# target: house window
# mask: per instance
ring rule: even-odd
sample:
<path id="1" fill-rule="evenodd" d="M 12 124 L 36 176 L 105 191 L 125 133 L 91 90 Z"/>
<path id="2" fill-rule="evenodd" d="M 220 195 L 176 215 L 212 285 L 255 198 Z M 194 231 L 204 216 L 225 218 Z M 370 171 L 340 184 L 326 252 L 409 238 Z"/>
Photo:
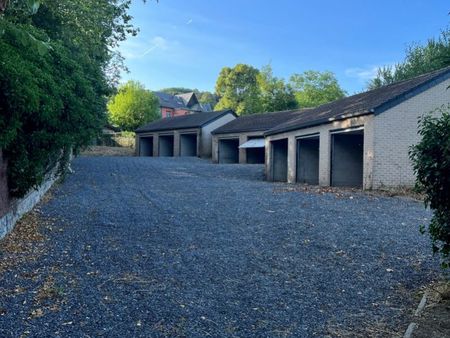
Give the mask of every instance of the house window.
<path id="1" fill-rule="evenodd" d="M 166 111 L 166 117 L 172 117 L 172 112 L 168 111 Z"/>

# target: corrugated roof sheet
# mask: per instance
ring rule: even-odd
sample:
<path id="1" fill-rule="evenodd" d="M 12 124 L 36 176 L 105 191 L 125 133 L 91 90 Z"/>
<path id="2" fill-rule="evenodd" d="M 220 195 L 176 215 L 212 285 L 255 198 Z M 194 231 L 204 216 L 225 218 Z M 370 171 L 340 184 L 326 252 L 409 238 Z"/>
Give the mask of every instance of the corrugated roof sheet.
<path id="1" fill-rule="evenodd" d="M 263 138 L 257 138 L 255 139 L 251 139 L 239 146 L 239 148 L 244 148 L 242 149 L 251 148 L 264 148 L 265 146 L 265 139 Z"/>
<path id="2" fill-rule="evenodd" d="M 238 118 L 213 131 L 213 134 L 227 134 L 232 133 L 247 132 L 260 131 L 264 132 L 282 123 L 286 122 L 308 110 L 309 109 L 304 109 L 300 110 L 293 110 L 258 114 L 246 115 Z"/>
<path id="3" fill-rule="evenodd" d="M 136 133 L 156 131 L 162 131 L 182 129 L 195 128 L 199 128 L 227 114 L 232 114 L 236 116 L 232 110 L 223 110 L 225 111 L 204 112 L 186 115 L 160 119 L 158 120 L 143 126 L 137 129 Z"/>
<path id="4" fill-rule="evenodd" d="M 284 123 L 275 126 L 264 134 L 271 135 L 312 126 L 331 122 L 337 120 L 374 113 L 379 113 L 392 106 L 399 103 L 404 100 L 433 85 L 450 77 L 450 66 L 443 69 L 429 73 L 407 80 L 399 82 L 376 89 L 348 97 L 326 104 L 320 106 L 304 112 Z"/>

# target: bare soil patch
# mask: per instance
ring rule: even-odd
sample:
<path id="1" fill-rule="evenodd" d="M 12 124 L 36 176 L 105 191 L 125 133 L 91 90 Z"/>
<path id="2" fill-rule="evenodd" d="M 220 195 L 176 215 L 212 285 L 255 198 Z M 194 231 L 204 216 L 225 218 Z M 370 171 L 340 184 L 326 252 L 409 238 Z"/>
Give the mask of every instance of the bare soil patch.
<path id="1" fill-rule="evenodd" d="M 428 290 L 427 304 L 420 316 L 418 320 L 414 320 L 418 325 L 413 334 L 413 338 L 435 338 L 450 337 L 450 282 L 441 282 L 429 287 Z"/>
<path id="2" fill-rule="evenodd" d="M 87 149 L 82 152 L 81 153 L 82 156 L 134 156 L 134 150 L 133 148 L 123 147 L 118 147 L 98 146 L 89 146 Z"/>

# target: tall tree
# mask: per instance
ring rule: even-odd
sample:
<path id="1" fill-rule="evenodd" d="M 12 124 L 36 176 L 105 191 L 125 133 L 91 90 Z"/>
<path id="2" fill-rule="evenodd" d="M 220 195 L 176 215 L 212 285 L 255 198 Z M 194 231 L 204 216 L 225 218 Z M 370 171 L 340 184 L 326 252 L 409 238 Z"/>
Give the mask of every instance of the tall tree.
<path id="1" fill-rule="evenodd" d="M 412 45 L 407 48 L 405 58 L 403 61 L 393 66 L 387 66 L 379 68 L 376 77 L 368 83 L 368 89 L 373 89 L 399 81 L 404 80 L 429 72 L 449 66 L 450 66 L 450 29 L 445 29 L 437 39 L 429 39 L 425 45 Z"/>
<path id="2" fill-rule="evenodd" d="M 265 112 L 271 112 L 298 108 L 297 107 L 297 102 L 292 87 L 288 84 L 286 84 L 284 80 L 274 76 L 271 65 L 267 65 L 262 68 L 258 76 L 258 83 L 261 93 L 261 100 L 262 110 Z"/>
<path id="3" fill-rule="evenodd" d="M 268 65 L 262 68 L 258 76 L 258 83 L 261 93 L 261 107 L 263 112 L 270 112 L 286 110 L 297 108 L 297 102 L 293 90 L 290 85 L 286 84 L 284 80 L 273 75 L 272 67 Z"/>
<path id="4" fill-rule="evenodd" d="M 243 64 L 239 64 L 232 68 L 226 67 L 222 68 L 216 83 L 216 94 L 219 98 L 219 101 L 215 107 L 215 110 L 232 109 L 239 115 L 243 115 L 261 112 L 261 105 L 260 98 L 261 92 L 258 83 L 259 70 L 251 66 Z"/>
<path id="5" fill-rule="evenodd" d="M 58 167 L 63 170 L 71 153 L 88 144 L 96 135 L 105 121 L 106 98 L 111 92 L 111 81 L 113 77 L 108 77 L 107 70 L 113 60 L 112 49 L 129 34 L 135 34 L 135 30 L 129 23 L 131 18 L 127 13 L 130 0 L 67 0 L 63 1 L 43 0 L 11 0 L 2 2 L 0 10 L 0 129 L 0 146 L 8 162 L 8 182 L 10 193 L 18 197 L 22 196 L 31 188 L 40 184 L 49 170 Z"/>
<path id="6" fill-rule="evenodd" d="M 290 84 L 294 91 L 297 102 L 300 108 L 313 107 L 323 104 L 345 97 L 346 93 L 340 86 L 334 74 L 329 71 L 322 72 L 310 70 L 300 74 L 295 74 L 290 77 Z"/>
<path id="7" fill-rule="evenodd" d="M 114 125 L 116 125 L 125 130 L 131 131 L 146 123 L 150 122 L 160 117 L 159 102 L 157 97 L 150 91 L 145 89 L 143 85 L 136 81 L 129 81 L 120 87 L 117 94 L 112 97 L 108 103 L 109 120 Z"/>

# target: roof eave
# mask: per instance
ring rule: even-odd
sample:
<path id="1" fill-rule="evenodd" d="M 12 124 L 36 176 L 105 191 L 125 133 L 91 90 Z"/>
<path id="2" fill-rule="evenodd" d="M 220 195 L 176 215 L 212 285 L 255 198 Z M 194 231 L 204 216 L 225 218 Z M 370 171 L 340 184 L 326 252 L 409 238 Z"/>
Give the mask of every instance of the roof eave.
<path id="1" fill-rule="evenodd" d="M 231 113 L 233 116 L 237 117 L 236 113 L 232 110 L 231 109 L 229 110 L 225 110 L 219 115 L 214 118 L 203 123 L 200 127 L 201 128 L 209 124 L 226 115 L 227 114 Z"/>
<path id="2" fill-rule="evenodd" d="M 262 129 L 260 128 L 256 128 L 252 129 L 247 129 L 231 131 L 230 130 L 224 131 L 213 131 L 212 134 L 215 135 L 230 134 L 241 133 L 256 132 L 260 132 L 265 133 L 263 132 L 270 130 L 267 128 Z"/>
<path id="3" fill-rule="evenodd" d="M 313 127 L 332 123 L 336 121 L 340 121 L 352 118 L 373 114 L 373 110 L 368 110 L 370 111 L 365 111 L 360 113 L 343 115 L 337 118 L 333 119 L 322 119 L 314 121 L 309 123 L 278 129 L 276 127 L 272 129 L 267 131 L 264 135 L 265 137 L 293 131 L 300 130 Z"/>
<path id="4" fill-rule="evenodd" d="M 447 71 L 429 80 L 396 97 L 375 107 L 372 109 L 376 116 L 388 110 L 409 99 L 420 94 L 428 89 L 433 87 L 449 79 L 450 79 L 450 66 Z"/>

